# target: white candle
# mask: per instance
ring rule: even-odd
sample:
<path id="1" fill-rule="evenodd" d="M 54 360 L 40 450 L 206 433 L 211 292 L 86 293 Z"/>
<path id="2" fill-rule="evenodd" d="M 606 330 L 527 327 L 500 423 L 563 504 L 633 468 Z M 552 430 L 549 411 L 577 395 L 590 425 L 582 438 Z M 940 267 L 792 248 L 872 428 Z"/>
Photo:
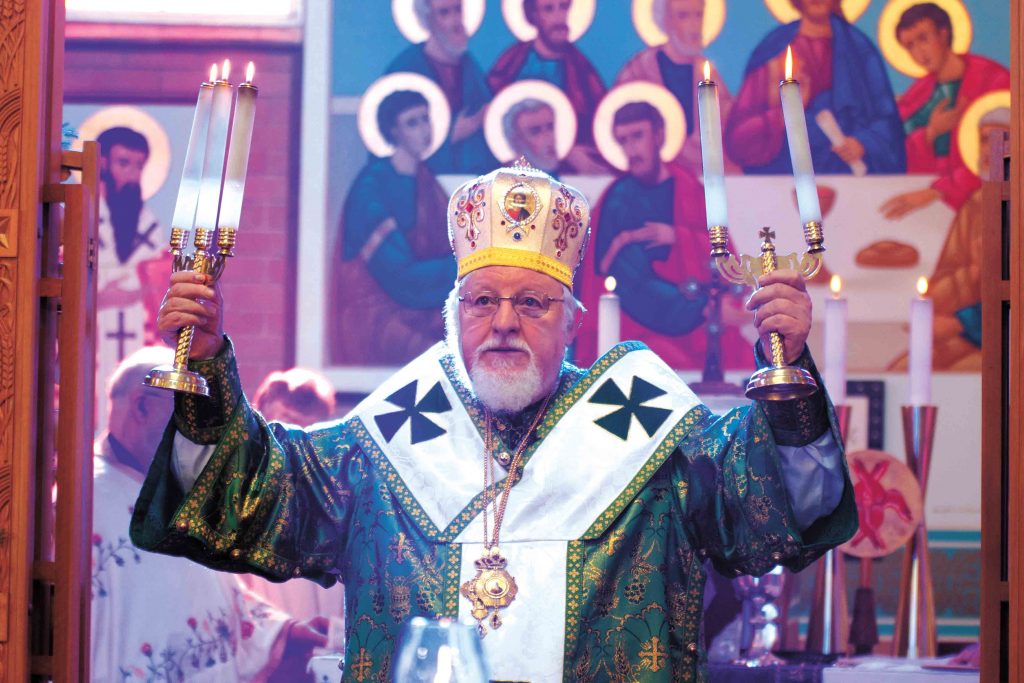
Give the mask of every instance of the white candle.
<path id="1" fill-rule="evenodd" d="M 183 171 L 172 221 L 172 227 L 191 230 L 194 226 L 200 184 L 209 129 L 213 90 L 213 83 L 216 79 L 216 64 L 211 68 L 210 81 L 201 83 L 187 149 L 184 160 Z"/>
<path id="2" fill-rule="evenodd" d="M 909 358 L 910 380 L 909 405 L 914 406 L 931 405 L 931 398 L 933 303 L 927 296 L 927 279 L 921 276 L 917 283 L 918 295 L 911 301 L 910 322 L 910 341 Z"/>
<path id="3" fill-rule="evenodd" d="M 722 139 L 720 108 L 716 83 L 710 79 L 710 63 L 704 61 L 704 79 L 698 85 L 698 102 L 704 187 L 707 223 L 708 227 L 728 225 L 727 209 L 724 174 L 724 159 Z"/>
<path id="4" fill-rule="evenodd" d="M 843 405 L 846 401 L 846 383 L 847 327 L 848 301 L 841 297 L 841 281 L 838 275 L 833 275 L 830 285 L 832 296 L 826 300 L 825 309 L 825 383 L 834 405 Z"/>
<path id="5" fill-rule="evenodd" d="M 791 48 L 787 48 L 786 67 L 786 78 L 779 86 L 789 149 L 793 170 L 798 205 L 802 223 L 821 222 L 821 214 L 815 180 L 807 130 L 806 118 L 798 81 L 793 78 L 792 55 Z"/>
<path id="6" fill-rule="evenodd" d="M 206 148 L 195 223 L 198 228 L 213 229 L 217 228 L 217 219 L 220 202 L 226 148 L 232 101 L 232 87 L 228 80 L 229 61 L 225 60 L 222 70 L 221 78 L 214 83 L 209 133 Z"/>
<path id="7" fill-rule="evenodd" d="M 250 62 L 247 70 L 246 81 L 239 86 L 237 93 L 231 131 L 220 216 L 218 223 L 219 227 L 238 228 L 239 224 L 253 128 L 256 99 L 259 91 L 252 83 L 254 72 L 254 64 Z"/>
<path id="8" fill-rule="evenodd" d="M 598 354 L 602 355 L 612 348 L 615 344 L 619 343 L 621 334 L 620 325 L 621 313 L 619 297 L 614 293 L 616 282 L 614 277 L 609 276 L 605 281 L 606 292 L 599 297 L 598 312 Z"/>

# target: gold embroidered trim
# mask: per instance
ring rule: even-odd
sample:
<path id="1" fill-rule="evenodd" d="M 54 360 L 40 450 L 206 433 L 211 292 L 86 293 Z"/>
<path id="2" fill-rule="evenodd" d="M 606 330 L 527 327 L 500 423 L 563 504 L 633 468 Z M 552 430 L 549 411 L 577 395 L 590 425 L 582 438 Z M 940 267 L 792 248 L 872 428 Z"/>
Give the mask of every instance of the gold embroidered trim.
<path id="1" fill-rule="evenodd" d="M 471 254 L 459 260 L 458 265 L 458 279 L 477 269 L 488 266 L 509 266 L 527 268 L 550 276 L 571 288 L 573 284 L 571 268 L 558 260 L 537 252 L 504 247 L 488 247 Z"/>
<path id="2" fill-rule="evenodd" d="M 649 480 L 684 439 L 693 426 L 708 416 L 710 412 L 704 405 L 698 405 L 687 412 L 676 426 L 670 431 L 629 483 L 583 535 L 583 540 L 592 540 L 601 537 L 611 524 L 625 508 L 639 493 Z"/>
<path id="3" fill-rule="evenodd" d="M 443 615 L 457 620 L 459 611 L 459 595 L 462 559 L 462 544 L 450 543 L 447 547 L 447 557 L 444 569 L 444 576 Z"/>
<path id="4" fill-rule="evenodd" d="M 427 538 L 434 541 L 446 541 L 453 537 L 443 535 L 415 498 L 396 469 L 370 435 L 365 425 L 360 418 L 356 417 L 346 423 L 345 428 L 359 445 L 378 471 L 382 479 L 397 498 L 403 509 L 416 523 Z"/>
<path id="5" fill-rule="evenodd" d="M 577 540 L 568 542 L 566 569 L 565 628 L 563 658 L 563 672 L 569 672 L 573 670 L 576 645 L 578 641 L 583 601 L 583 585 L 584 542 Z"/>

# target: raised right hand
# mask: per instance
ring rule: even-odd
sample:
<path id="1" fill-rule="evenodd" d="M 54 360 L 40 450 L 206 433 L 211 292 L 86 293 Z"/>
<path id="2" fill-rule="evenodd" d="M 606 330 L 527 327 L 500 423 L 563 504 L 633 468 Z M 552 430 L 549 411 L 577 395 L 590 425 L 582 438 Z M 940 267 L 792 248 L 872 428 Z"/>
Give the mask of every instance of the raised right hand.
<path id="1" fill-rule="evenodd" d="M 166 343 L 173 348 L 177 343 L 179 329 L 194 324 L 195 330 L 190 353 L 190 359 L 207 359 L 216 356 L 223 346 L 223 301 L 219 286 L 210 276 L 188 271 L 172 273 L 169 287 L 162 302 L 157 318 L 157 331 Z"/>

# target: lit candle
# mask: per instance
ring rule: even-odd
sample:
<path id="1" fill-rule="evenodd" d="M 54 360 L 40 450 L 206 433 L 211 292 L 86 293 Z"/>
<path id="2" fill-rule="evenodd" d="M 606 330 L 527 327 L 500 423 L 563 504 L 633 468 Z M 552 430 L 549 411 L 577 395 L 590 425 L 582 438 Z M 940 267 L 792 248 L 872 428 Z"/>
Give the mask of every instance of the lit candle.
<path id="1" fill-rule="evenodd" d="M 194 225 L 210 121 L 210 115 L 213 93 L 213 83 L 216 79 L 217 68 L 215 64 L 211 68 L 209 82 L 201 83 L 187 149 L 171 227 L 191 230 Z"/>
<path id="2" fill-rule="evenodd" d="M 614 293 L 616 282 L 614 277 L 608 276 L 605 281 L 606 292 L 599 297 L 598 312 L 598 353 L 602 355 L 620 341 L 620 321 L 621 315 L 619 297 Z"/>
<path id="3" fill-rule="evenodd" d="M 698 102 L 706 214 L 708 227 L 728 225 L 724 172 L 724 158 L 722 140 L 720 108 L 716 83 L 710 79 L 710 62 L 704 61 L 704 78 L 698 85 Z"/>
<path id="4" fill-rule="evenodd" d="M 220 199 L 227 139 L 232 102 L 232 87 L 228 80 L 230 64 L 226 59 L 222 67 L 221 77 L 213 85 L 213 92 L 209 131 L 206 148 L 195 223 L 197 228 L 216 229 Z"/>
<path id="5" fill-rule="evenodd" d="M 933 301 L 926 297 L 928 284 L 926 278 L 920 277 L 917 284 L 918 296 L 911 301 L 909 364 L 910 378 L 909 406 L 923 406 L 931 404 L 931 389 L 933 326 Z"/>
<path id="6" fill-rule="evenodd" d="M 802 223 L 821 222 L 821 215 L 813 168 L 804 109 L 798 81 L 793 78 L 792 50 L 788 46 L 786 55 L 785 78 L 779 86 L 789 149 L 794 175 L 794 179 L 798 205 Z"/>
<path id="7" fill-rule="evenodd" d="M 837 275 L 833 275 L 830 284 L 832 296 L 826 300 L 825 311 L 825 383 L 834 405 L 843 405 L 846 401 L 846 381 L 847 329 L 848 301 L 841 297 L 841 278 Z"/>
<path id="8" fill-rule="evenodd" d="M 238 228 L 239 224 L 253 128 L 256 100 L 259 90 L 253 85 L 254 65 L 251 61 L 247 68 L 245 81 L 238 87 L 231 129 L 231 133 L 219 222 L 219 227 Z"/>

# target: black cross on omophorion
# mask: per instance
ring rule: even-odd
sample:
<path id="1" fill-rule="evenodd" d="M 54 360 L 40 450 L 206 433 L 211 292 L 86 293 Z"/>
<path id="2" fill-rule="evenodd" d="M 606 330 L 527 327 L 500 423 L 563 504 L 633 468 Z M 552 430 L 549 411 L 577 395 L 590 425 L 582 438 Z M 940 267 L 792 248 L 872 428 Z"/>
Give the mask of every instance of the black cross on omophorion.
<path id="1" fill-rule="evenodd" d="M 118 327 L 115 331 L 109 332 L 104 336 L 109 339 L 116 339 L 118 344 L 118 362 L 121 362 L 125 357 L 125 340 L 129 339 L 133 339 L 137 337 L 137 333 L 127 331 L 124 326 L 125 318 L 124 310 L 118 310 Z"/>
<path id="2" fill-rule="evenodd" d="M 400 409 L 378 415 L 373 419 L 388 443 L 406 422 L 410 422 L 410 441 L 413 445 L 433 439 L 446 433 L 445 429 L 426 417 L 425 413 L 439 414 L 451 411 L 451 406 L 440 383 L 436 382 L 421 400 L 416 401 L 418 380 L 415 380 L 389 395 L 385 400 Z"/>
<path id="3" fill-rule="evenodd" d="M 596 390 L 590 399 L 589 403 L 617 406 L 618 409 L 596 420 L 596 424 L 623 440 L 627 440 L 633 418 L 637 420 L 650 438 L 671 414 L 672 410 L 665 408 L 645 405 L 648 401 L 666 394 L 664 390 L 635 375 L 632 380 L 629 397 L 625 395 L 613 379 L 608 380 Z"/>

